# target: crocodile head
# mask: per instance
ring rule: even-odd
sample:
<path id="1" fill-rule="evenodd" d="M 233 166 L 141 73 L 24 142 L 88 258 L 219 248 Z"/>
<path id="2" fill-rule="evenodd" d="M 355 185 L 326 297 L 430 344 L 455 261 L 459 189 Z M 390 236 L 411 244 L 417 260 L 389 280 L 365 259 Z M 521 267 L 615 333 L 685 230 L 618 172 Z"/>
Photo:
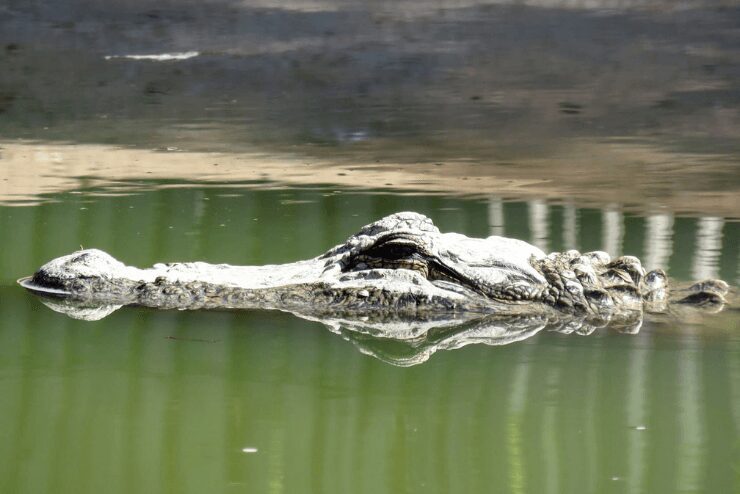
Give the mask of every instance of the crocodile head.
<path id="1" fill-rule="evenodd" d="M 500 303 L 507 304 L 537 300 L 547 284 L 546 279 L 533 265 L 534 261 L 546 257 L 541 250 L 523 241 L 499 237 L 477 239 L 454 233 L 442 234 L 428 217 L 415 213 L 397 213 L 366 226 L 342 244 L 318 258 L 324 260 L 323 279 L 334 280 L 334 286 L 364 286 L 367 293 L 380 290 L 386 299 L 386 304 L 394 304 L 393 299 L 412 293 L 419 294 L 415 299 L 416 305 L 438 305 L 442 308 L 463 308 L 490 311 Z"/>

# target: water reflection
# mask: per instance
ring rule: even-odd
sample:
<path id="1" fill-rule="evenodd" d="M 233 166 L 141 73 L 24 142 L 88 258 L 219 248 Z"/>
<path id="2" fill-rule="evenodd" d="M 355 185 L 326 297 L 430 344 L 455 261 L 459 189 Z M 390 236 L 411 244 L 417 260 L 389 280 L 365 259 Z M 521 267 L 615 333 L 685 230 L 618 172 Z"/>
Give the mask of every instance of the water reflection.
<path id="1" fill-rule="evenodd" d="M 669 259 L 672 253 L 673 223 L 673 215 L 667 214 L 651 214 L 646 219 L 645 248 L 645 256 L 643 263 L 646 269 L 651 270 L 667 265 Z M 703 279 L 706 277 L 701 276 L 696 279 Z"/>
<path id="2" fill-rule="evenodd" d="M 531 237 L 530 242 L 545 252 L 550 252 L 548 243 L 550 227 L 549 222 L 549 210 L 545 202 L 540 200 L 528 201 L 529 217 L 529 228 L 531 232 Z"/>
<path id="3" fill-rule="evenodd" d="M 602 250 L 613 255 L 622 255 L 622 244 L 624 231 L 623 224 L 623 216 L 617 205 L 610 203 L 602 212 Z"/>
<path id="4" fill-rule="evenodd" d="M 669 308 L 669 312 L 656 314 L 639 311 L 635 311 L 608 318 L 593 318 L 554 313 L 527 315 L 504 315 L 469 313 L 438 313 L 411 315 L 403 315 L 388 311 L 370 311 L 354 314 L 330 314 L 317 315 L 311 309 L 286 311 L 302 319 L 322 324 L 333 332 L 352 342 L 359 351 L 395 366 L 406 367 L 422 364 L 439 350 L 455 350 L 470 345 L 502 346 L 525 341 L 542 332 L 553 332 L 565 335 L 588 336 L 600 330 L 636 336 L 640 331 L 645 319 L 664 323 L 682 321 L 700 324 L 712 315 L 721 312 L 724 305 L 708 306 L 677 305 Z M 124 306 L 118 305 L 91 306 L 87 304 L 43 294 L 36 292 L 40 300 L 49 309 L 74 319 L 85 321 L 98 321 L 109 316 Z M 210 341 L 202 338 L 191 338 L 190 341 Z"/>
<path id="5" fill-rule="evenodd" d="M 489 234 L 493 236 L 504 236 L 505 229 L 504 220 L 504 208 L 502 199 L 493 196 L 488 199 L 488 214 Z"/>
<path id="6" fill-rule="evenodd" d="M 698 220 L 697 234 L 696 241 L 697 245 L 696 250 L 697 253 L 693 261 L 692 274 L 699 279 L 704 279 L 712 277 L 717 271 L 718 262 L 721 254 L 722 244 L 722 233 L 724 222 L 722 218 L 710 217 L 703 217 Z"/>
<path id="7" fill-rule="evenodd" d="M 395 366 L 406 367 L 422 364 L 428 360 L 439 350 L 455 350 L 470 345 L 479 344 L 489 346 L 499 346 L 522 342 L 544 331 L 556 332 L 565 335 L 574 334 L 584 336 L 590 335 L 599 328 L 582 320 L 574 319 L 559 320 L 545 317 L 497 317 L 489 316 L 464 323 L 442 322 L 428 323 L 424 325 L 409 320 L 403 324 L 404 330 L 410 334 L 405 338 L 399 335 L 398 324 L 372 324 L 348 320 L 321 321 L 332 330 L 354 344 L 360 352 Z M 642 315 L 636 314 L 632 319 L 602 324 L 602 328 L 608 326 L 611 330 L 627 334 L 637 334 L 642 324 Z"/>
<path id="8" fill-rule="evenodd" d="M 568 250 L 577 249 L 578 241 L 577 242 L 578 234 L 578 213 L 576 207 L 571 203 L 566 203 L 563 207 L 563 244 L 564 250 Z"/>
<path id="9" fill-rule="evenodd" d="M 614 318 L 595 321 L 584 316 L 579 317 L 555 314 L 510 316 L 488 315 L 473 313 L 437 313 L 406 316 L 387 311 L 366 312 L 358 314 L 317 316 L 308 310 L 304 312 L 290 310 L 295 316 L 323 324 L 331 331 L 352 342 L 363 353 L 377 358 L 391 365 L 405 367 L 425 363 L 437 350 L 454 350 L 473 344 L 500 346 L 527 340 L 542 331 L 551 331 L 563 334 L 589 335 L 598 329 L 605 328 L 625 334 L 637 334 L 643 323 L 643 314 L 637 311 Z M 96 321 L 107 317 L 123 306 L 92 306 L 50 296 L 40 296 L 41 302 L 54 311 L 78 320 Z M 694 308 L 685 308 L 685 313 L 696 312 Z M 713 311 L 720 311 L 718 306 Z"/>
<path id="10" fill-rule="evenodd" d="M 628 382 L 627 393 L 623 412 L 631 429 L 637 432 L 647 432 L 648 415 L 646 410 L 647 390 L 646 376 L 649 370 L 646 352 L 634 352 L 629 357 L 627 381 Z M 639 491 L 644 482 L 646 474 L 645 469 L 645 459 L 648 453 L 646 449 L 648 442 L 643 434 L 632 434 L 628 437 L 627 452 L 628 463 L 623 474 L 628 486 L 627 492 L 634 492 Z"/>
<path id="11" fill-rule="evenodd" d="M 678 362 L 677 377 L 683 385 L 679 393 L 679 403 L 683 410 L 680 428 L 682 432 L 677 447 L 682 452 L 677 458 L 677 468 L 678 476 L 676 481 L 687 490 L 701 488 L 703 464 L 707 459 L 703 453 L 704 440 L 706 433 L 699 418 L 702 414 L 702 401 L 693 400 L 700 389 L 701 371 L 695 354 L 701 350 L 695 342 L 690 342 L 682 352 L 683 356 Z"/>

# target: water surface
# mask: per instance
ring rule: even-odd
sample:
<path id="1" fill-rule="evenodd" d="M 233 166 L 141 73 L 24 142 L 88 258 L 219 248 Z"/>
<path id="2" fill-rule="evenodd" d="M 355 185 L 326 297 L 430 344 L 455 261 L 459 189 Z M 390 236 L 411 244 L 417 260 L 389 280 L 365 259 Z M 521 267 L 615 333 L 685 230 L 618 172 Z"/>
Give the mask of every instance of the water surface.
<path id="1" fill-rule="evenodd" d="M 645 323 L 636 336 L 603 329 L 589 336 L 543 332 L 525 341 L 505 346 L 472 345 L 456 350 L 432 350 L 412 367 L 395 366 L 417 352 L 410 345 L 329 332 L 324 326 L 277 312 L 185 312 L 124 308 L 97 322 L 77 321 L 51 311 L 12 283 L 49 258 L 86 246 L 102 248 L 131 264 L 190 259 L 238 263 L 284 262 L 319 254 L 372 220 L 393 211 L 411 209 L 430 215 L 442 230 L 482 237 L 492 232 L 528 239 L 550 249 L 608 249 L 659 261 L 675 278 L 689 279 L 701 274 L 738 280 L 738 223 L 717 218 L 661 217 L 663 222 L 622 212 L 531 203 L 399 195 L 382 191 L 357 192 L 323 188 L 268 190 L 226 188 L 160 188 L 154 183 L 130 195 L 106 195 L 104 188 L 46 196 L 38 206 L 0 208 L 0 228 L 14 238 L 0 256 L 3 275 L 0 336 L 0 393 L 5 397 L 0 430 L 0 478 L 8 492 L 254 491 L 365 492 L 467 492 L 488 490 L 492 484 L 507 492 L 640 492 L 645 491 L 728 492 L 737 488 L 738 445 L 736 441 L 740 408 L 740 342 L 737 309 L 689 322 Z M 664 224 L 662 237 L 653 235 L 654 223 Z"/>

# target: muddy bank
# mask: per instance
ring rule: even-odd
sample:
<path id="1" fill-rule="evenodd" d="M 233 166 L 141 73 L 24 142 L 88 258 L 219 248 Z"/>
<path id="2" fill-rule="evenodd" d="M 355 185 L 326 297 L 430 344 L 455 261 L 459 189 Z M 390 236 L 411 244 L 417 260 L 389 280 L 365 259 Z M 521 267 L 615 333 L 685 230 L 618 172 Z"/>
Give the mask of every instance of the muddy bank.
<path id="1" fill-rule="evenodd" d="M 285 185 L 322 185 L 371 190 L 384 189 L 410 194 L 418 193 L 488 197 L 493 196 L 504 199 L 545 199 L 557 202 L 570 201 L 577 205 L 609 206 L 646 212 L 665 211 L 688 214 L 708 214 L 736 218 L 740 209 L 740 188 L 728 179 L 721 188 L 705 182 L 707 175 L 733 177 L 734 170 L 730 165 L 707 158 L 702 169 L 685 166 L 682 174 L 674 171 L 681 158 L 645 147 L 614 144 L 608 162 L 601 162 L 598 167 L 583 157 L 589 156 L 589 144 L 584 142 L 579 158 L 533 161 L 526 165 L 486 164 L 450 160 L 434 163 L 357 163 L 316 159 L 298 155 L 257 152 L 239 154 L 187 152 L 175 147 L 159 151 L 119 148 L 109 146 L 0 142 L 0 202 L 7 204 L 26 204 L 45 200 L 44 196 L 58 192 L 94 188 L 101 193 L 128 193 L 154 188 L 200 186 L 211 184 L 220 186 L 276 188 Z M 665 174 L 670 174 L 672 182 L 667 184 Z"/>

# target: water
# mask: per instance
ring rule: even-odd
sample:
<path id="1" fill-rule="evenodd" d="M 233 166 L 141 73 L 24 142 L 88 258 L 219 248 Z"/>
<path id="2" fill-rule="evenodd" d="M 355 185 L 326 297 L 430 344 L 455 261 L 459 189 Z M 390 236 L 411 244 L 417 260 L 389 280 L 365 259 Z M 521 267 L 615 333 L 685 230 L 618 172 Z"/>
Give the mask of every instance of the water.
<path id="1" fill-rule="evenodd" d="M 656 255 L 676 278 L 689 279 L 697 268 L 732 281 L 738 277 L 738 223 L 725 221 L 708 241 L 703 218 L 672 217 L 670 234 L 651 243 L 651 218 L 600 210 L 511 202 L 492 205 L 490 201 L 323 189 L 161 188 L 155 182 L 129 195 L 106 195 L 103 189 L 47 196 L 39 206 L 0 208 L 0 228 L 14 237 L 1 254 L 0 395 L 5 396 L 0 432 L 0 474 L 5 492 L 258 491 L 372 492 L 385 491 L 472 492 L 495 485 L 508 492 L 553 492 L 726 491 L 736 485 L 738 408 L 740 404 L 740 340 L 736 310 L 705 317 L 697 323 L 646 323 L 636 336 L 601 330 L 588 337 L 544 332 L 525 341 L 501 347 L 474 345 L 452 351 L 421 348 L 344 333 L 342 338 L 321 325 L 276 312 L 179 312 L 124 308 L 97 322 L 76 321 L 46 309 L 38 300 L 14 286 L 13 281 L 50 258 L 82 246 L 103 248 L 136 265 L 179 259 L 254 263 L 283 262 L 318 254 L 373 219 L 397 210 L 412 209 L 432 216 L 441 229 L 485 237 L 492 229 L 562 250 L 570 241 L 579 249 L 610 247 L 646 258 Z M 608 225 L 621 225 L 621 233 L 607 232 Z M 574 232 L 563 226 L 575 215 Z M 398 367 L 413 357 L 417 366 Z"/>
<path id="2" fill-rule="evenodd" d="M 437 331 L 418 341 L 397 342 L 327 327 L 280 312 L 118 310 L 99 322 L 78 321 L 52 311 L 14 283 L 53 257 L 95 246 L 132 265 L 189 260 L 243 264 L 283 263 L 318 255 L 384 214 L 410 209 L 430 216 L 442 231 L 522 238 L 548 251 L 574 248 L 640 256 L 647 268 L 663 267 L 678 281 L 715 277 L 740 285 L 740 85 L 740 12 L 736 2 L 502 1 L 337 2 L 121 1 L 114 5 L 82 0 L 26 3 L 10 0 L 0 7 L 0 348 L 0 493 L 166 492 L 479 492 L 544 493 L 740 492 L 740 319 L 736 300 L 723 312 L 673 320 L 647 319 L 636 335 L 603 328 L 587 336 L 542 330 L 509 345 L 466 344 L 455 331 Z"/>

